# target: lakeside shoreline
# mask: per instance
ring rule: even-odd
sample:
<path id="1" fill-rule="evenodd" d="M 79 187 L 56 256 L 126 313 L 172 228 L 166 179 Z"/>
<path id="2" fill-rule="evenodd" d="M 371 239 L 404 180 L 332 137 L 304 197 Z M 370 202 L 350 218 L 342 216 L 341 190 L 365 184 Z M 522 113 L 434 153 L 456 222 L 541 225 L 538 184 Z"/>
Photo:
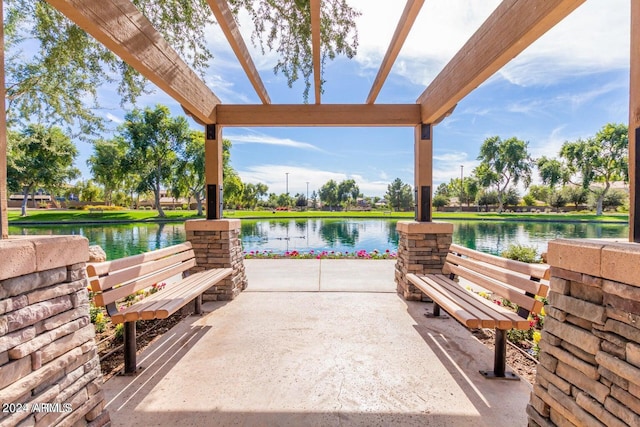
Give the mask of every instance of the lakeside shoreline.
<path id="1" fill-rule="evenodd" d="M 48 211 L 30 211 L 26 218 L 21 217 L 14 212 L 9 219 L 9 226 L 85 225 L 151 223 L 175 223 L 193 219 L 204 219 L 192 212 L 186 211 L 167 211 L 167 217 L 163 218 L 158 217 L 155 211 L 106 211 L 100 214 L 91 213 L 83 211 L 46 210 Z M 628 214 L 607 214 L 600 216 L 593 214 L 551 213 L 464 213 L 436 213 L 433 216 L 434 221 L 479 221 L 579 223 L 628 224 Z M 387 213 L 379 211 L 367 212 L 334 212 L 320 211 L 290 212 L 280 211 L 273 213 L 269 211 L 233 211 L 224 215 L 224 219 L 256 220 L 275 219 L 355 219 L 413 220 L 413 212 L 395 212 Z"/>

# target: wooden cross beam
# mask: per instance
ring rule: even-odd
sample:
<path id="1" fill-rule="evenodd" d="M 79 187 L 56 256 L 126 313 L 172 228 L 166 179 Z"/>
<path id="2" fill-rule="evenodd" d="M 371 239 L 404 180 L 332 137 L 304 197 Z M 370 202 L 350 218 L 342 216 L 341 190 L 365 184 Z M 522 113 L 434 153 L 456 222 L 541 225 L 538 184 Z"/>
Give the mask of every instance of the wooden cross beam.
<path id="1" fill-rule="evenodd" d="M 271 104 L 270 98 L 253 61 L 226 0 L 207 0 L 212 11 L 218 23 L 246 74 L 250 82 L 256 91 L 263 104 Z"/>
<path id="2" fill-rule="evenodd" d="M 312 44 L 312 51 L 314 75 L 315 101 L 316 105 L 321 103 L 321 71 L 320 48 L 320 36 L 321 14 L 321 7 L 320 0 L 310 0 L 311 20 Z"/>
<path id="3" fill-rule="evenodd" d="M 435 123 L 442 119 L 458 102 L 565 17 L 582 4 L 586 0 L 504 0 L 438 75 L 416 101 L 422 105 L 422 123 Z"/>
<path id="4" fill-rule="evenodd" d="M 375 101 L 408 35 L 424 3 L 424 0 L 408 0 L 397 26 L 389 46 L 366 101 L 367 104 L 373 104 Z"/>
<path id="5" fill-rule="evenodd" d="M 356 126 L 417 126 L 420 122 L 420 104 L 376 104 L 372 105 L 362 104 L 347 104 L 265 105 L 239 105 L 219 104 L 216 109 L 217 124 L 225 127 L 232 126 L 241 127 L 262 126 Z"/>
<path id="6" fill-rule="evenodd" d="M 198 120 L 204 123 L 215 123 L 215 106 L 221 102 L 191 68 L 186 64 L 140 11 L 128 0 L 47 0 L 50 4 L 91 35 L 177 101 Z"/>
<path id="7" fill-rule="evenodd" d="M 640 243 L 640 197 L 638 197 L 638 191 L 640 184 L 640 93 L 640 2 L 631 1 L 631 17 L 630 82 L 629 117 L 628 133 L 629 143 L 629 177 L 630 207 L 629 224 L 630 234 L 629 239 L 631 242 Z"/>

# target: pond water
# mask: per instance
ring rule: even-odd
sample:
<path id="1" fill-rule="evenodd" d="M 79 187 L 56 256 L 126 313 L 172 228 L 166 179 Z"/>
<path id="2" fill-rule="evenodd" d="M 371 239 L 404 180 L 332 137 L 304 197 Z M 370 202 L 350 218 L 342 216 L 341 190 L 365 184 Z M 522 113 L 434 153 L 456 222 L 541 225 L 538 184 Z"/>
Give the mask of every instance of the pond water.
<path id="1" fill-rule="evenodd" d="M 241 234 L 244 251 L 271 251 L 279 253 L 295 250 L 300 252 L 319 251 L 351 252 L 361 250 L 397 251 L 398 241 L 396 226 L 397 220 L 371 219 L 282 219 L 278 220 L 242 220 Z M 498 254 L 510 245 L 516 243 L 536 246 L 541 251 L 545 251 L 549 240 L 560 238 L 616 238 L 627 239 L 629 227 L 625 224 L 483 221 L 448 221 L 454 224 L 453 242 L 464 246 L 490 253 Z M 184 242 L 186 235 L 183 223 L 145 224 L 138 223 L 122 225 L 75 225 L 45 226 L 9 226 L 9 234 L 32 234 L 81 235 L 87 237 L 91 244 L 98 244 L 104 248 L 110 260 Z"/>

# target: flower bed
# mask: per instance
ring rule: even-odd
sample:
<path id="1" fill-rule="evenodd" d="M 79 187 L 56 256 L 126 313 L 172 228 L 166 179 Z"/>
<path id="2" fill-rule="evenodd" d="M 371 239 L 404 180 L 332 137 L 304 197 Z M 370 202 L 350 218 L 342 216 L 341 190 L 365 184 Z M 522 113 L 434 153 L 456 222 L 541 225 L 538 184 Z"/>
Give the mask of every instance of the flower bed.
<path id="1" fill-rule="evenodd" d="M 536 359 L 538 359 L 539 349 L 539 344 L 541 337 L 541 332 L 546 314 L 543 307 L 539 315 L 535 314 L 530 314 L 528 318 L 530 328 L 527 330 L 520 330 L 512 329 L 507 332 L 507 339 L 514 344 L 522 349 Z M 475 292 L 469 285 L 467 289 L 492 302 L 510 309 L 516 313 L 518 310 L 518 306 L 503 298 L 493 296 L 490 292 L 484 291 Z M 544 303 L 546 304 L 546 299 L 539 299 Z"/>
<path id="2" fill-rule="evenodd" d="M 382 252 L 375 249 L 372 251 L 360 250 L 351 252 L 349 251 L 342 252 L 338 251 L 318 251 L 310 250 L 309 252 L 287 251 L 283 253 L 270 251 L 251 251 L 243 253 L 245 259 L 372 259 L 376 260 L 381 259 L 397 259 L 397 253 L 393 252 L 388 249 Z"/>

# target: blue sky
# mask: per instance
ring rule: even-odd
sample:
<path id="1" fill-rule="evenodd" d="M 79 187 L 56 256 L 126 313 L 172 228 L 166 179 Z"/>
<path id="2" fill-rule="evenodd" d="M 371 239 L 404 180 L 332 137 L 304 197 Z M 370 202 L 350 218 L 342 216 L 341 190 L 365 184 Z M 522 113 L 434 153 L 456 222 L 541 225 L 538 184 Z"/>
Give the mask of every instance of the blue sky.
<path id="1" fill-rule="evenodd" d="M 460 175 L 461 164 L 466 177 L 478 163 L 476 159 L 480 145 L 488 137 L 495 135 L 505 138 L 514 136 L 529 142 L 529 150 L 534 157 L 556 155 L 563 142 L 592 136 L 607 122 L 628 123 L 629 88 L 629 0 L 588 0 L 567 18 L 459 103 L 453 114 L 434 128 L 434 186 Z M 244 182 L 266 182 L 270 192 L 285 192 L 285 175 L 289 172 L 289 193 L 296 194 L 316 190 L 328 180 L 355 179 L 365 196 L 384 195 L 388 183 L 397 177 L 413 184 L 413 128 L 226 128 L 223 135 L 232 141 L 231 162 Z M 378 98 L 377 103 L 413 103 L 442 68 L 494 9 L 499 0 L 431 0 L 426 2 Z M 404 6 L 405 1 L 349 0 L 349 4 L 362 12 L 358 25 L 360 46 L 357 57 L 351 60 L 340 58 L 325 65 L 323 103 L 364 103 Z M 208 30 L 209 44 L 214 55 L 205 82 L 225 104 L 260 103 L 217 25 Z M 304 86 L 300 83 L 289 89 L 284 78 L 272 73 L 277 58 L 271 53 L 261 57 L 259 49 L 249 47 L 273 103 L 301 103 Z M 105 115 L 117 126 L 126 114 L 111 91 L 105 89 L 101 101 Z M 167 104 L 175 115 L 183 114 L 179 104 L 158 90 L 140 100 L 139 106 Z M 80 143 L 77 165 L 88 176 L 86 160 L 92 151 L 88 144 Z M 246 42 L 250 45 L 251 26 L 247 17 L 241 16 L 240 23 Z"/>

